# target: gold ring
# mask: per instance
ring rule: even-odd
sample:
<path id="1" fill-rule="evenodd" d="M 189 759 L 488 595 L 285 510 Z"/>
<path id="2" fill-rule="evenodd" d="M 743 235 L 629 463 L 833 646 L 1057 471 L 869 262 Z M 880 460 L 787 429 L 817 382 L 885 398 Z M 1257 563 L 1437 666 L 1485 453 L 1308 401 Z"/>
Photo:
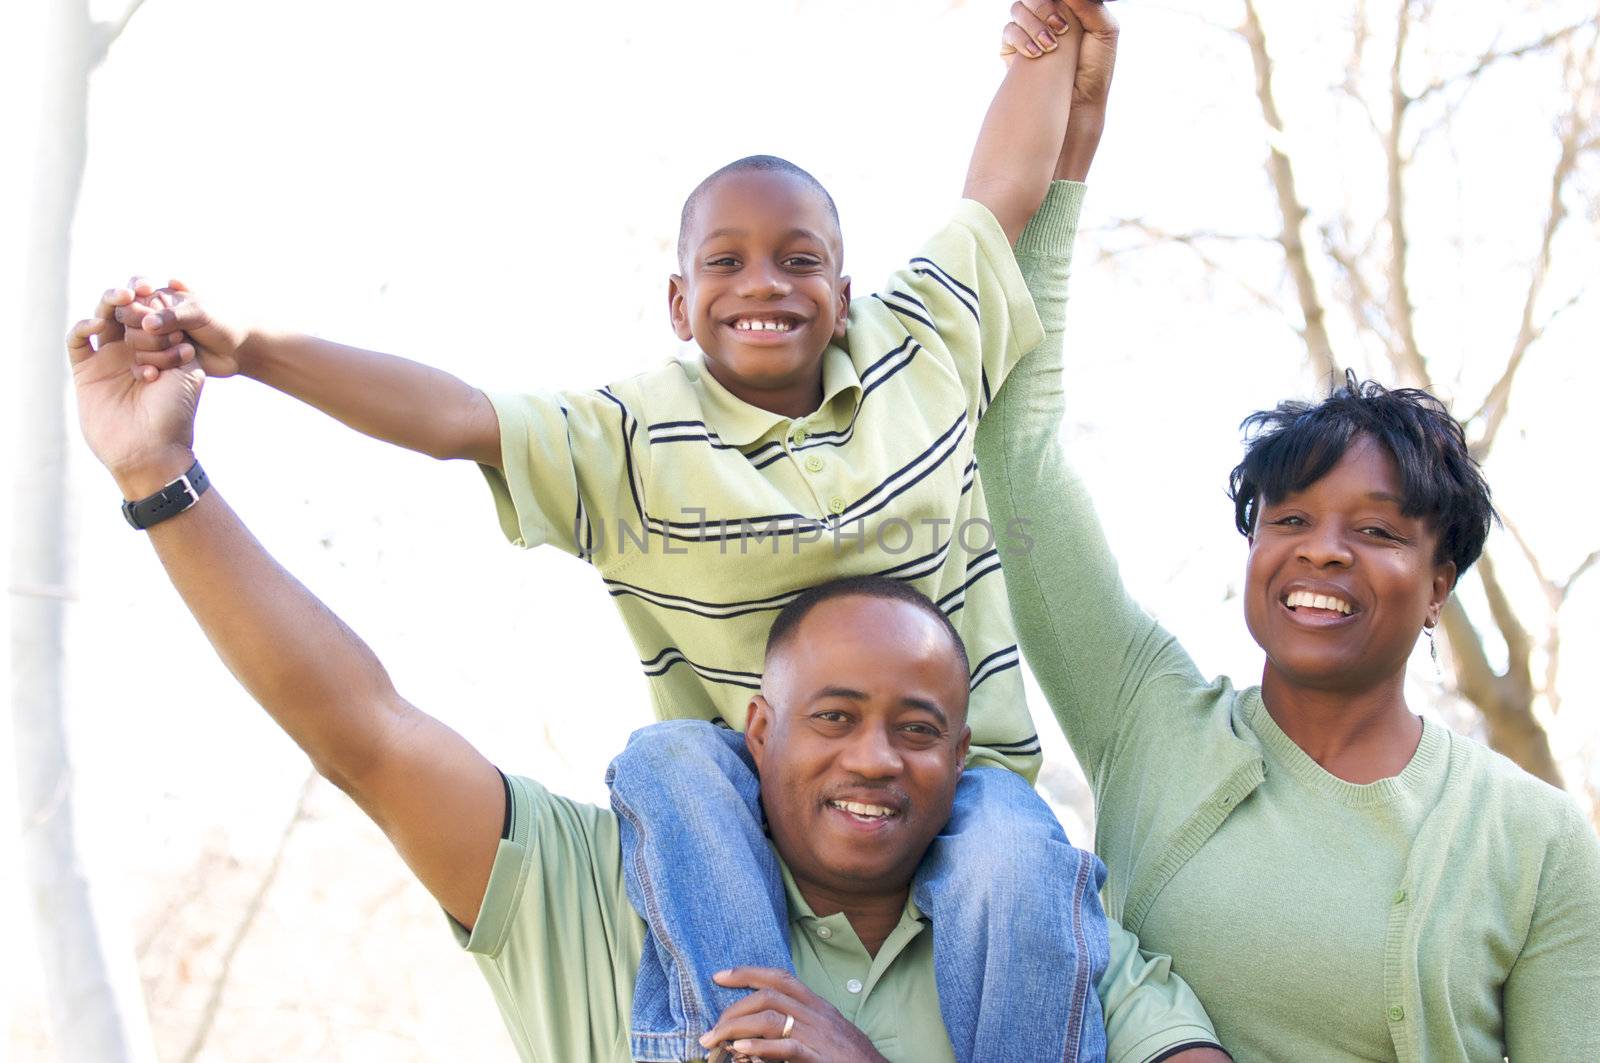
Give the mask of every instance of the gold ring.
<path id="1" fill-rule="evenodd" d="M 779 1039 L 783 1039 L 788 1038 L 793 1029 L 796 1021 L 792 1015 L 785 1014 L 785 1023 L 779 1035 Z"/>

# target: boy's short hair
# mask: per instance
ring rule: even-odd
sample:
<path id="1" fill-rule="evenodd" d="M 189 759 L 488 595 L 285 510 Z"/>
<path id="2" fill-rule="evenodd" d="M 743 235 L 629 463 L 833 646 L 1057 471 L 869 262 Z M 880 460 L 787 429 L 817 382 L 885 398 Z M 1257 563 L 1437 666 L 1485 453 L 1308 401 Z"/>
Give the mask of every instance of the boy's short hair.
<path id="1" fill-rule="evenodd" d="M 948 636 L 965 672 L 970 673 L 970 663 L 962 637 L 949 618 L 933 601 L 908 583 L 882 576 L 866 575 L 836 579 L 807 589 L 780 610 L 768 634 L 765 652 L 767 658 L 791 639 L 805 617 L 820 604 L 842 597 L 864 597 L 904 602 L 935 618 Z"/>
<path id="2" fill-rule="evenodd" d="M 836 232 L 841 232 L 838 210 L 831 195 L 823 184 L 808 171 L 784 158 L 764 154 L 744 157 L 730 162 L 704 178 L 686 198 L 681 215 L 677 249 L 680 263 L 686 258 L 688 236 L 699 202 L 707 188 L 724 176 L 745 171 L 776 172 L 797 178 L 813 188 L 823 199 Z"/>
<path id="3" fill-rule="evenodd" d="M 1458 578 L 1479 558 L 1495 515 L 1487 483 L 1467 444 L 1463 429 L 1440 400 L 1425 391 L 1409 388 L 1391 390 L 1374 381 L 1360 381 L 1348 370 L 1344 383 L 1319 404 L 1287 400 L 1272 409 L 1253 412 L 1240 424 L 1246 435 L 1246 454 L 1230 475 L 1229 493 L 1234 503 L 1236 528 L 1247 537 L 1252 535 L 1261 504 L 1275 502 L 1308 487 L 1332 470 L 1356 439 L 1366 435 L 1379 443 L 1394 460 L 1400 474 L 1403 514 L 1428 519 L 1439 538 L 1435 563 L 1453 562 Z"/>

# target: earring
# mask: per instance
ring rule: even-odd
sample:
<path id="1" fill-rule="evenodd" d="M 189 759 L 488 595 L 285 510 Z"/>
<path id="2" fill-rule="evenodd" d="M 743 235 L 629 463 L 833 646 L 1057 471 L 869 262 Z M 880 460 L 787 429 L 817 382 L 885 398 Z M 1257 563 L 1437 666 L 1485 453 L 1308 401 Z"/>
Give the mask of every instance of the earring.
<path id="1" fill-rule="evenodd" d="M 1429 643 L 1429 650 L 1436 674 L 1436 678 L 1441 677 L 1441 673 L 1438 661 L 1438 652 L 1435 634 L 1434 625 L 1430 624 L 1425 624 L 1424 631 Z"/>

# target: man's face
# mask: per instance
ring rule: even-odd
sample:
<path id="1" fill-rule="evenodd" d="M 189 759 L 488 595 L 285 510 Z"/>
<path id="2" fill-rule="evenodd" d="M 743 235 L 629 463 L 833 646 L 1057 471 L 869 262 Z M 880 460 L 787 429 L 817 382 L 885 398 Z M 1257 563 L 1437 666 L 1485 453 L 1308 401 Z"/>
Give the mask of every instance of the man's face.
<path id="1" fill-rule="evenodd" d="M 747 170 L 727 174 L 703 190 L 684 237 L 683 275 L 674 275 L 669 282 L 669 313 L 679 339 L 696 341 L 706 355 L 711 375 L 738 398 L 767 409 L 783 403 L 773 396 L 820 393 L 821 356 L 830 341 L 844 338 L 850 283 L 841 273 L 841 238 L 822 194 L 803 180 L 782 172 Z"/>
<path id="2" fill-rule="evenodd" d="M 904 889 L 931 841 L 947 821 L 971 736 L 965 720 L 969 678 L 949 634 L 937 620 L 906 602 L 848 595 L 819 604 L 766 662 L 762 696 L 752 700 L 746 738 L 759 769 L 762 798 L 774 843 L 800 885 L 839 899 Z"/>

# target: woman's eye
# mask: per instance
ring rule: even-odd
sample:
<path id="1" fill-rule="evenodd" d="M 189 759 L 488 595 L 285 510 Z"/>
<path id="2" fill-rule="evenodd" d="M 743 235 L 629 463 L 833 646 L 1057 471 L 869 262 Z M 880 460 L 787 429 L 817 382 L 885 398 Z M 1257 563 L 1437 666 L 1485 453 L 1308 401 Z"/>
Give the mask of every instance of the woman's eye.
<path id="1" fill-rule="evenodd" d="M 1269 523 L 1273 525 L 1288 526 L 1297 526 L 1305 524 L 1304 519 L 1296 515 L 1289 515 L 1270 520 Z"/>
<path id="2" fill-rule="evenodd" d="M 1362 533 L 1371 537 L 1379 538 L 1389 540 L 1397 540 L 1399 537 L 1387 529 L 1379 526 L 1368 526 L 1360 529 Z"/>

